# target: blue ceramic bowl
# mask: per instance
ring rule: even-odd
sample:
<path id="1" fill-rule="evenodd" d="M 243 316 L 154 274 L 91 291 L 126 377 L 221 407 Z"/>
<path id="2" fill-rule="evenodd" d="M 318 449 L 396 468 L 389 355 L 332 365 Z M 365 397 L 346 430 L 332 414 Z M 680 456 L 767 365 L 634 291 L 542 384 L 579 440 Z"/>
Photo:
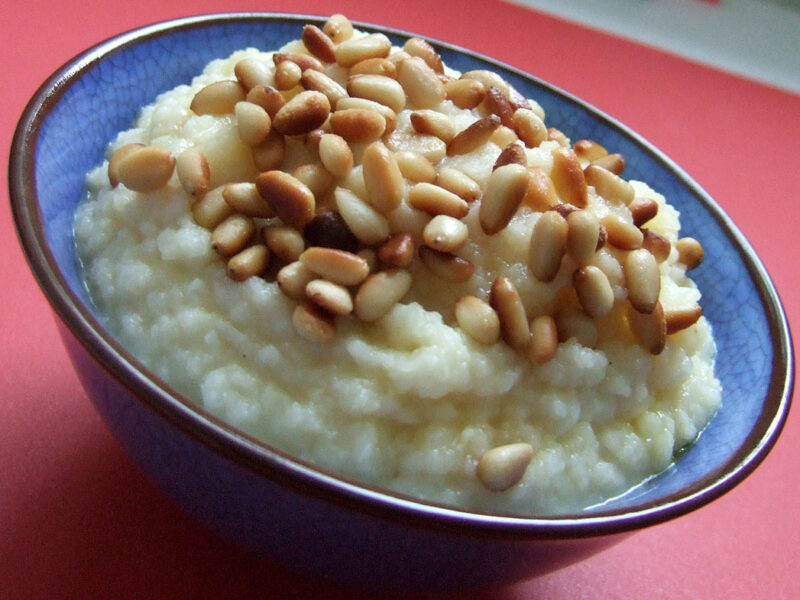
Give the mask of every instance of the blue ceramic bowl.
<path id="1" fill-rule="evenodd" d="M 459 70 L 496 69 L 524 94 L 537 99 L 547 112 L 549 122 L 574 139 L 591 138 L 627 157 L 626 177 L 643 180 L 664 194 L 681 212 L 685 233 L 702 239 L 708 258 L 693 274 L 703 294 L 702 309 L 713 325 L 718 345 L 717 373 L 724 388 L 724 406 L 701 437 L 672 468 L 629 493 L 590 511 L 558 517 L 519 517 L 469 512 L 427 503 L 346 480 L 303 463 L 250 438 L 198 409 L 147 370 L 101 326 L 84 286 L 72 236 L 73 213 L 85 190 L 85 173 L 102 161 L 107 144 L 160 92 L 189 81 L 211 59 L 251 45 L 270 50 L 299 37 L 303 23 L 323 23 L 316 17 L 256 14 L 233 14 L 178 20 L 133 31 L 96 46 L 64 65 L 37 91 L 24 112 L 14 138 L 9 173 L 12 204 L 19 235 L 33 272 L 58 316 L 65 344 L 87 391 L 106 423 L 138 465 L 178 503 L 223 537 L 291 566 L 359 585 L 428 588 L 474 587 L 510 582 L 572 563 L 643 527 L 673 519 L 706 504 L 731 489 L 759 464 L 776 440 L 789 408 L 793 371 L 792 349 L 785 316 L 766 271 L 741 233 L 711 198 L 663 154 L 630 130 L 585 103 L 535 78 L 463 49 L 435 43 L 446 63 Z M 401 44 L 408 34 L 365 25 Z"/>

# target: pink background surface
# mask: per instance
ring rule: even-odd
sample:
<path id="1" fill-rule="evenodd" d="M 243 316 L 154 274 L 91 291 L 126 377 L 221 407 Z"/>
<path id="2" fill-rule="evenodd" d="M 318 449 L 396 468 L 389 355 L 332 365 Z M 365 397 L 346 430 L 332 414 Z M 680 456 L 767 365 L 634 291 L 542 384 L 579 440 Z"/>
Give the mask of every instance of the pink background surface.
<path id="1" fill-rule="evenodd" d="M 310 14 L 346 13 L 350 18 L 396 27 L 468 47 L 548 80 L 598 106 L 652 141 L 689 172 L 728 212 L 761 256 L 780 293 L 791 324 L 800 318 L 797 218 L 800 195 L 796 163 L 800 150 L 800 97 L 495 0 L 425 2 L 414 0 L 384 5 L 341 1 L 250 2 L 196 1 L 186 9 L 148 0 L 125 6 L 105 0 L 44 0 L 1 11 L 0 26 L 2 45 L 3 101 L 0 108 L 0 152 L 5 165 L 14 127 L 28 98 L 51 72 L 85 48 L 122 31 L 164 19 L 227 10 L 293 11 Z M 277 567 L 219 541 L 172 504 L 137 471 L 105 429 L 80 386 L 58 338 L 52 313 L 28 270 L 16 239 L 4 188 L 0 213 L 0 574 L 0 598 L 250 598 L 255 597 L 357 599 L 362 596 Z M 800 540 L 799 418 L 793 413 L 778 444 L 761 467 L 740 486 L 711 505 L 681 519 L 643 531 L 600 555 L 555 573 L 474 598 L 526 599 L 663 598 L 677 599 L 800 598 L 800 580 L 794 571 Z"/>

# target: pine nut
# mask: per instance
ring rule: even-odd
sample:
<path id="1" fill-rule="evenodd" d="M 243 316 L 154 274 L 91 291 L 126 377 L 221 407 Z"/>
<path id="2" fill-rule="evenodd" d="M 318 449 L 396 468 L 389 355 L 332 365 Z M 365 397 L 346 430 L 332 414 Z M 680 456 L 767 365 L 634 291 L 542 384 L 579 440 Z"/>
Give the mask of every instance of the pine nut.
<path id="1" fill-rule="evenodd" d="M 486 95 L 487 89 L 480 81 L 462 78 L 450 81 L 444 85 L 447 98 L 452 101 L 455 106 L 462 109 L 471 109 L 477 107 L 484 99 Z"/>
<path id="2" fill-rule="evenodd" d="M 273 118 L 285 103 L 285 98 L 278 90 L 271 86 L 266 86 L 258 85 L 249 90 L 246 97 L 246 101 L 259 105 L 266 110 L 271 119 Z"/>
<path id="3" fill-rule="evenodd" d="M 561 131 L 551 126 L 548 130 L 548 141 L 555 141 L 564 148 L 569 148 L 569 141 L 565 134 Z"/>
<path id="4" fill-rule="evenodd" d="M 576 142 L 573 147 L 576 154 L 580 159 L 592 162 L 608 155 L 607 150 L 600 144 L 592 140 L 583 139 Z"/>
<path id="5" fill-rule="evenodd" d="M 568 229 L 567 240 L 567 252 L 575 261 L 579 265 L 584 265 L 591 261 L 596 252 L 600 234 L 600 223 L 596 216 L 588 210 L 577 210 L 567 216 Z"/>
<path id="6" fill-rule="evenodd" d="M 303 29 L 301 39 L 307 50 L 314 56 L 324 63 L 331 63 L 336 62 L 335 45 L 332 39 L 316 26 L 312 25 L 306 25 Z"/>
<path id="7" fill-rule="evenodd" d="M 362 144 L 370 143 L 380 139 L 385 130 L 386 124 L 385 118 L 379 113 L 365 109 L 347 109 L 343 110 L 336 110 L 331 116 L 332 131 L 351 143 Z"/>
<path id="8" fill-rule="evenodd" d="M 558 204 L 559 202 L 555 187 L 549 175 L 541 167 L 529 167 L 529 180 L 527 189 L 524 197 L 522 203 L 537 211 L 542 212 Z"/>
<path id="9" fill-rule="evenodd" d="M 253 161 L 256 168 L 260 171 L 268 171 L 278 169 L 281 165 L 285 157 L 285 141 L 284 136 L 273 127 L 263 142 L 252 148 Z"/>
<path id="10" fill-rule="evenodd" d="M 515 443 L 493 448 L 483 454 L 478 462 L 476 474 L 481 483 L 488 489 L 495 492 L 502 492 L 509 489 L 521 481 L 527 468 L 531 461 L 534 453 L 533 447 L 526 443 Z"/>
<path id="11" fill-rule="evenodd" d="M 642 246 L 643 239 L 643 235 L 641 230 L 631 223 L 614 214 L 609 214 L 600 220 L 606 231 L 608 244 L 623 250 L 633 250 Z"/>
<path id="12" fill-rule="evenodd" d="M 528 99 L 512 86 L 510 83 L 507 82 L 507 91 L 506 96 L 515 111 L 520 109 L 531 110 L 543 121 L 545 118 L 545 113 L 541 106 L 537 103 Z"/>
<path id="13" fill-rule="evenodd" d="M 346 16 L 339 14 L 333 14 L 327 21 L 323 27 L 323 31 L 333 42 L 337 44 L 351 38 L 353 34 L 353 26 Z"/>
<path id="14" fill-rule="evenodd" d="M 658 212 L 658 203 L 654 200 L 650 198 L 640 197 L 636 197 L 627 205 L 631 213 L 634 225 L 641 227 L 642 225 L 656 216 Z"/>
<path id="15" fill-rule="evenodd" d="M 321 277 L 335 283 L 346 286 L 352 286 L 360 284 L 369 275 L 369 266 L 365 260 L 353 253 L 337 249 L 322 247 L 309 247 L 301 254 L 299 261 Z"/>
<path id="16" fill-rule="evenodd" d="M 460 77 L 460 79 L 467 79 L 476 80 L 482 83 L 487 90 L 492 87 L 497 87 L 508 99 L 509 86 L 507 82 L 498 74 L 488 70 L 474 70 L 463 73 Z"/>
<path id="17" fill-rule="evenodd" d="M 669 256 L 671 252 L 672 246 L 669 240 L 663 236 L 648 229 L 642 229 L 643 237 L 642 247 L 648 250 L 656 259 L 656 261 L 660 263 L 665 261 Z"/>
<path id="18" fill-rule="evenodd" d="M 411 125 L 415 131 L 420 134 L 432 135 L 442 140 L 446 143 L 450 142 L 455 135 L 454 127 L 451 119 L 442 113 L 432 110 L 425 109 L 412 112 L 410 116 Z"/>
<path id="19" fill-rule="evenodd" d="M 154 146 L 145 146 L 127 153 L 118 161 L 116 171 L 120 182 L 131 190 L 142 193 L 147 193 L 155 191 L 165 186 L 169 181 L 174 171 L 176 160 L 168 150 Z"/>
<path id="20" fill-rule="evenodd" d="M 412 57 L 397 64 L 397 77 L 406 94 L 408 103 L 422 109 L 435 107 L 445 100 L 446 96 L 443 84 L 438 78 L 433 70 L 421 57 Z"/>
<path id="21" fill-rule="evenodd" d="M 250 241 L 255 231 L 255 226 L 252 220 L 244 215 L 234 214 L 227 218 L 214 228 L 211 238 L 212 242 L 212 247 L 216 252 L 225 257 L 233 256 L 243 250 Z"/>
<path id="22" fill-rule="evenodd" d="M 530 341 L 530 327 L 521 298 L 515 285 L 507 277 L 497 277 L 492 284 L 490 296 L 490 303 L 497 313 L 499 318 L 501 329 L 501 335 L 508 345 L 518 351 L 526 350 Z"/>
<path id="23" fill-rule="evenodd" d="M 361 320 L 367 322 L 376 321 L 388 313 L 391 308 L 401 300 L 410 289 L 412 282 L 412 277 L 408 271 L 400 269 L 391 269 L 370 275 L 359 288 L 355 298 L 355 314 Z"/>
<path id="24" fill-rule="evenodd" d="M 305 289 L 308 283 L 318 277 L 315 274 L 298 260 L 291 263 L 281 268 L 276 277 L 276 280 L 281 291 L 291 299 L 299 301 L 305 299 Z"/>
<path id="25" fill-rule="evenodd" d="M 320 140 L 319 147 L 319 152 L 320 160 L 325 168 L 336 178 L 344 177 L 350 172 L 353 167 L 354 161 L 352 152 L 346 141 L 341 137 L 335 134 L 323 134 Z"/>
<path id="26" fill-rule="evenodd" d="M 454 306 L 456 322 L 461 329 L 474 340 L 485 345 L 491 345 L 498 341 L 500 334 L 500 320 L 496 311 L 486 302 L 474 296 L 463 296 L 456 302 Z"/>
<path id="27" fill-rule="evenodd" d="M 297 64 L 300 68 L 301 72 L 307 69 L 312 69 L 320 71 L 324 70 L 323 64 L 316 58 L 308 54 L 296 53 L 275 53 L 273 56 L 273 61 L 277 69 L 280 63 L 288 61 Z"/>
<path id="28" fill-rule="evenodd" d="M 467 202 L 470 203 L 480 198 L 482 191 L 479 185 L 472 179 L 461 171 L 453 168 L 443 168 L 439 172 L 436 178 L 436 184 L 445 189 L 455 194 Z"/>
<path id="29" fill-rule="evenodd" d="M 199 151 L 195 149 L 190 149 L 181 153 L 176 160 L 176 171 L 180 182 L 184 190 L 188 194 L 196 198 L 204 196 L 208 192 L 210 181 L 210 169 L 207 161 L 204 155 Z"/>
<path id="30" fill-rule="evenodd" d="M 208 192 L 192 206 L 192 212 L 195 222 L 199 225 L 209 230 L 212 230 L 234 212 L 223 196 L 223 187 L 217 187 Z"/>
<path id="31" fill-rule="evenodd" d="M 490 115 L 486 117 L 478 120 L 456 135 L 452 139 L 447 145 L 447 152 L 448 156 L 452 156 L 469 153 L 475 150 L 487 142 L 493 133 L 501 124 L 500 118 L 495 115 Z"/>
<path id="32" fill-rule="evenodd" d="M 426 182 L 431 183 L 436 180 L 436 171 L 433 165 L 423 156 L 417 153 L 409 151 L 401 151 L 394 154 L 403 177 L 414 182 Z"/>
<path id="33" fill-rule="evenodd" d="M 510 128 L 514 128 L 514 110 L 507 98 L 499 88 L 493 86 L 488 89 L 481 107 L 484 114 L 494 114 L 499 117 L 503 125 Z"/>
<path id="34" fill-rule="evenodd" d="M 555 315 L 555 319 L 559 342 L 564 342 L 574 338 L 580 344 L 586 347 L 593 348 L 597 346 L 598 338 L 598 332 L 597 327 L 593 319 L 580 309 L 566 309 L 560 311 Z"/>
<path id="35" fill-rule="evenodd" d="M 396 208 L 402 200 L 404 190 L 402 174 L 394 154 L 381 142 L 374 142 L 365 149 L 362 158 L 362 172 L 370 204 L 379 212 L 385 214 Z"/>
<path id="36" fill-rule="evenodd" d="M 638 311 L 630 304 L 628 304 L 628 320 L 632 331 L 639 342 L 646 350 L 652 354 L 657 355 L 663 351 L 666 343 L 666 322 L 664 310 L 660 302 L 658 302 L 654 310 L 650 313 L 642 313 Z"/>
<path id="37" fill-rule="evenodd" d="M 598 194 L 608 201 L 628 205 L 635 198 L 635 192 L 633 188 L 629 183 L 613 173 L 605 169 L 594 164 L 590 164 L 584 171 L 584 174 L 587 184 L 593 186 Z"/>
<path id="38" fill-rule="evenodd" d="M 312 192 L 307 186 L 291 175 L 281 171 L 273 170 L 258 174 L 255 182 L 259 192 L 269 203 L 276 215 L 286 224 L 297 229 L 301 229 L 313 218 L 315 209 L 315 199 Z"/>
<path id="39" fill-rule="evenodd" d="M 269 218 L 275 216 L 274 212 L 268 201 L 262 197 L 254 183 L 248 182 L 238 182 L 226 184 L 222 187 L 222 196 L 233 212 L 239 213 L 249 217 L 260 218 Z"/>
<path id="40" fill-rule="evenodd" d="M 432 46 L 424 39 L 417 37 L 412 37 L 407 40 L 403 46 L 403 50 L 412 56 L 421 58 L 436 73 L 444 73 L 444 66 L 440 56 Z"/>
<path id="41" fill-rule="evenodd" d="M 541 315 L 532 319 L 529 326 L 531 331 L 531 337 L 528 349 L 528 356 L 532 363 L 537 364 L 544 364 L 553 358 L 557 350 L 558 342 L 558 332 L 554 318 L 548 315 Z"/>
<path id="42" fill-rule="evenodd" d="M 292 98 L 277 112 L 272 121 L 273 128 L 282 134 L 288 136 L 305 134 L 321 126 L 326 120 L 330 112 L 330 103 L 325 95 L 316 91 L 303 91 Z"/>
<path id="43" fill-rule="evenodd" d="M 570 148 L 560 148 L 553 152 L 553 167 L 550 175 L 558 194 L 562 201 L 580 208 L 586 208 L 588 201 L 588 189 L 584 174 L 577 156 Z"/>
<path id="44" fill-rule="evenodd" d="M 384 244 L 379 247 L 377 255 L 381 262 L 392 267 L 408 267 L 413 260 L 415 251 L 413 239 L 409 233 L 398 233 L 389 238 Z"/>
<path id="45" fill-rule="evenodd" d="M 246 101 L 236 103 L 234 110 L 237 122 L 239 137 L 247 144 L 253 146 L 257 145 L 264 141 L 268 135 L 271 129 L 271 118 L 263 107 Z"/>
<path id="46" fill-rule="evenodd" d="M 321 246 L 355 253 L 359 247 L 359 241 L 351 231 L 340 214 L 334 210 L 323 210 L 318 212 L 304 229 L 303 234 L 308 246 Z"/>
<path id="47" fill-rule="evenodd" d="M 437 164 L 445 157 L 446 151 L 446 143 L 437 137 L 430 135 L 415 134 L 404 132 L 393 132 L 386 140 L 387 147 L 394 152 L 405 150 L 412 151 L 422 155 L 433 164 Z"/>
<path id="48" fill-rule="evenodd" d="M 296 63 L 287 60 L 278 64 L 275 69 L 274 80 L 274 84 L 277 89 L 283 91 L 290 90 L 299 85 L 303 71 Z"/>
<path id="49" fill-rule="evenodd" d="M 455 252 L 461 248 L 467 240 L 468 236 L 468 229 L 466 224 L 455 218 L 445 215 L 437 215 L 426 225 L 423 231 L 423 241 L 428 247 L 441 252 Z"/>
<path id="50" fill-rule="evenodd" d="M 358 38 L 350 39 L 342 42 L 337 46 L 335 51 L 336 61 L 341 67 L 351 67 L 359 62 L 369 58 L 384 58 L 388 56 L 392 46 L 391 42 L 384 34 L 374 33 Z"/>
<path id="51" fill-rule="evenodd" d="M 522 146 L 516 143 L 511 143 L 503 149 L 493 165 L 493 169 L 510 164 L 517 164 L 527 167 L 527 156 Z"/>
<path id="52" fill-rule="evenodd" d="M 439 252 L 425 246 L 421 246 L 418 253 L 424 265 L 436 276 L 447 281 L 458 283 L 468 281 L 474 272 L 474 265 L 467 260 L 451 254 Z"/>
<path id="53" fill-rule="evenodd" d="M 629 252 L 625 258 L 624 267 L 625 279 L 628 292 L 628 297 L 630 302 L 636 310 L 642 313 L 649 313 L 653 311 L 658 301 L 661 287 L 661 278 L 658 264 L 654 256 L 647 249 L 641 248 Z"/>
<path id="54" fill-rule="evenodd" d="M 368 75 L 353 75 L 349 77 L 347 85 L 347 92 L 352 96 L 369 99 L 389 107 L 397 114 L 405 107 L 406 99 L 405 93 L 399 82 L 390 77 L 378 75 Z"/>
<path id="55" fill-rule="evenodd" d="M 670 335 L 694 325 L 702 315 L 702 308 L 698 305 L 693 305 L 692 307 L 672 309 L 665 311 L 666 331 L 667 335 Z"/>
<path id="56" fill-rule="evenodd" d="M 624 171 L 626 164 L 624 157 L 621 154 L 616 153 L 612 154 L 609 154 L 592 161 L 593 165 L 603 168 L 619 176 Z"/>
<path id="57" fill-rule="evenodd" d="M 596 318 L 601 318 L 607 315 L 613 307 L 615 298 L 613 290 L 607 277 L 603 271 L 594 265 L 587 265 L 576 270 L 573 274 L 572 281 L 582 307 L 589 316 Z"/>
<path id="58" fill-rule="evenodd" d="M 349 229 L 358 240 L 367 245 L 374 245 L 382 243 L 389 238 L 390 232 L 389 225 L 385 217 L 349 190 L 338 186 L 334 192 L 336 205 L 341 216 Z"/>
<path id="59" fill-rule="evenodd" d="M 190 110 L 199 115 L 220 115 L 233 113 L 234 109 L 236 103 L 245 100 L 246 94 L 244 87 L 238 81 L 228 80 L 223 80 L 207 85 L 195 94 L 190 105 Z"/>
<path id="60" fill-rule="evenodd" d="M 534 226 L 530 241 L 529 264 L 532 273 L 539 280 L 545 282 L 553 281 L 558 273 L 565 250 L 568 234 L 568 225 L 566 219 L 554 211 L 548 211 L 543 213 Z"/>
<path id="61" fill-rule="evenodd" d="M 408 199 L 408 204 L 417 209 L 432 215 L 446 215 L 459 219 L 464 217 L 469 211 L 469 207 L 465 200 L 437 185 L 429 183 L 422 182 L 414 185 L 409 192 Z"/>
<path id="62" fill-rule="evenodd" d="M 385 58 L 370 58 L 361 61 L 352 66 L 349 73 L 351 75 L 380 75 L 390 77 L 396 80 L 397 76 L 397 69 L 396 64 Z"/>
<path id="63" fill-rule="evenodd" d="M 297 333 L 302 337 L 310 341 L 317 343 L 326 343 L 332 341 L 335 336 L 335 323 L 332 317 L 310 303 L 303 303 L 297 305 L 293 313 L 292 322 Z"/>
<path id="64" fill-rule="evenodd" d="M 119 177 L 118 172 L 119 162 L 126 156 L 145 147 L 145 144 L 139 143 L 132 143 L 130 144 L 126 144 L 115 150 L 109 159 L 108 166 L 108 176 L 112 188 L 116 187 L 119 183 Z"/>
<path id="65" fill-rule="evenodd" d="M 353 310 L 353 301 L 349 292 L 346 288 L 342 286 L 323 279 L 315 279 L 308 283 L 305 289 L 305 295 L 311 303 L 328 313 L 338 316 L 342 316 L 350 314 Z"/>
<path id="66" fill-rule="evenodd" d="M 530 175 L 528 170 L 524 165 L 511 164 L 500 167 L 493 171 L 488 180 L 479 210 L 479 219 L 481 227 L 486 234 L 492 235 L 497 233 L 506 227 L 515 214 L 527 192 Z"/>
<path id="67" fill-rule="evenodd" d="M 305 249 L 305 241 L 300 233 L 296 230 L 290 227 L 281 225 L 272 225 L 262 229 L 261 234 L 263 241 L 272 253 L 280 259 L 288 263 L 297 261 L 302 253 Z"/>
<path id="68" fill-rule="evenodd" d="M 269 264 L 269 252 L 266 246 L 258 244 L 249 247 L 236 254 L 229 259 L 226 267 L 228 276 L 235 281 L 243 281 L 251 277 L 259 276 L 266 272 Z"/>
<path id="69" fill-rule="evenodd" d="M 300 82 L 305 89 L 308 90 L 318 91 L 324 94 L 328 99 L 331 107 L 336 107 L 338 101 L 348 96 L 347 91 L 337 82 L 323 72 L 308 69 L 301 74 Z"/>
<path id="70" fill-rule="evenodd" d="M 678 253 L 678 261 L 686 265 L 687 270 L 693 269 L 700 265 L 704 258 L 704 250 L 699 241 L 691 237 L 683 237 L 676 242 L 676 246 Z"/>
<path id="71" fill-rule="evenodd" d="M 384 118 L 386 123 L 384 135 L 391 133 L 395 129 L 397 121 L 397 116 L 393 110 L 387 106 L 366 98 L 346 97 L 338 101 L 336 105 L 336 110 L 359 109 L 369 110 L 380 113 Z"/>
<path id="72" fill-rule="evenodd" d="M 273 80 L 273 68 L 263 61 L 253 58 L 246 58 L 238 61 L 234 68 L 234 73 L 237 79 L 248 92 L 252 89 L 258 86 L 270 86 Z"/>
<path id="73" fill-rule="evenodd" d="M 334 185 L 334 179 L 332 175 L 324 166 L 317 164 L 307 164 L 298 166 L 293 172 L 292 175 L 308 187 L 316 199 L 324 200 L 333 189 Z"/>
<path id="74" fill-rule="evenodd" d="M 518 141 L 518 138 L 514 130 L 501 124 L 492 134 L 488 140 L 501 148 L 504 148 L 510 144 Z"/>
<path id="75" fill-rule="evenodd" d="M 547 139 L 547 128 L 542 120 L 531 110 L 522 108 L 513 113 L 513 128 L 519 139 L 523 141 L 527 147 L 533 148 L 538 146 Z"/>

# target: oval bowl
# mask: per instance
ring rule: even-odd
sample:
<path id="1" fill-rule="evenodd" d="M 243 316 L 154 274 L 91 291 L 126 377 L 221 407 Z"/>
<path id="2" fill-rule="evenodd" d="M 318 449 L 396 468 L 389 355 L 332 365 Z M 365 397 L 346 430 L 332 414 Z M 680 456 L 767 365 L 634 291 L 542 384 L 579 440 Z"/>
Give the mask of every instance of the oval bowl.
<path id="1" fill-rule="evenodd" d="M 13 141 L 9 173 L 12 208 L 22 246 L 35 276 L 58 317 L 61 335 L 91 400 L 117 439 L 143 471 L 180 505 L 221 536 L 286 565 L 352 585 L 414 589 L 463 589 L 499 585 L 546 572 L 584 558 L 640 529 L 684 515 L 729 491 L 760 463 L 776 441 L 789 409 L 793 375 L 792 347 L 786 319 L 774 287 L 755 252 L 724 212 L 691 178 L 653 146 L 615 120 L 569 94 L 520 71 L 461 48 L 432 41 L 450 67 L 463 71 L 488 67 L 504 75 L 523 95 L 536 98 L 547 112 L 548 122 L 573 139 L 591 138 L 627 157 L 626 177 L 641 179 L 665 195 L 681 214 L 684 234 L 702 239 L 708 258 L 692 275 L 703 294 L 703 308 L 714 329 L 718 350 L 716 370 L 724 389 L 722 408 L 700 437 L 671 468 L 625 494 L 581 513 L 552 517 L 524 517 L 473 512 L 424 502 L 349 480 L 297 460 L 243 434 L 201 410 L 152 374 L 101 325 L 84 286 L 72 236 L 72 216 L 85 191 L 85 173 L 102 161 L 109 141 L 161 92 L 190 81 L 210 60 L 249 46 L 272 50 L 299 36 L 303 24 L 325 22 L 314 16 L 246 13 L 192 17 L 144 27 L 99 44 L 65 64 L 40 87 L 24 111 Z M 361 29 L 385 33 L 397 45 L 411 34 L 359 23 Z"/>

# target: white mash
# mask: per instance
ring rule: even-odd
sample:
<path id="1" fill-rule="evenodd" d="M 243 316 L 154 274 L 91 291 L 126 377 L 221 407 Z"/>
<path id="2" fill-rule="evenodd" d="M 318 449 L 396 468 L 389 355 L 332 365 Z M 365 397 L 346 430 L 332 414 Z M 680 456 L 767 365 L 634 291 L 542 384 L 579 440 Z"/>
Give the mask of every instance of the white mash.
<path id="1" fill-rule="evenodd" d="M 453 304 L 465 294 L 488 300 L 493 279 L 504 275 L 516 285 L 528 316 L 556 313 L 564 302 L 581 308 L 566 292 L 576 265 L 566 256 L 554 281 L 544 283 L 531 276 L 526 257 L 533 226 L 543 213 L 523 205 L 500 234 L 485 235 L 478 220 L 480 200 L 473 202 L 464 220 L 470 238 L 456 254 L 474 265 L 474 274 L 462 283 L 443 282 L 416 258 L 409 268 L 413 281 L 410 291 L 379 320 L 367 324 L 352 316 L 336 317 L 334 339 L 322 344 L 299 335 L 292 322 L 296 303 L 280 290 L 273 271 L 237 283 L 226 274 L 226 261 L 211 248 L 211 232 L 193 221 L 190 197 L 174 174 L 163 188 L 146 194 L 110 184 L 107 161 L 87 175 L 89 193 L 75 216 L 75 240 L 84 264 L 87 284 L 109 330 L 157 375 L 205 410 L 266 443 L 335 473 L 420 498 L 465 508 L 528 514 L 551 514 L 579 510 L 615 496 L 670 466 L 677 451 L 693 442 L 720 406 L 721 388 L 713 372 L 715 346 L 706 319 L 669 336 L 663 351 L 656 355 L 645 350 L 625 325 L 626 294 L 620 250 L 606 245 L 592 259 L 610 281 L 617 304 L 608 316 L 594 320 L 598 333 L 595 347 L 582 346 L 575 337 L 560 341 L 553 358 L 539 365 L 501 340 L 488 346 L 477 342 L 455 323 Z M 211 82 L 235 79 L 234 66 L 245 57 L 260 59 L 273 70 L 271 54 L 248 49 L 211 63 L 192 83 L 164 93 L 143 110 L 132 128 L 113 140 L 108 153 L 135 141 L 179 154 L 192 147 L 202 151 L 209 161 L 212 188 L 229 182 L 252 181 L 257 174 L 249 147 L 239 138 L 235 115 L 196 115 L 189 107 L 195 94 Z M 637 195 L 656 200 L 659 214 L 645 225 L 674 243 L 669 257 L 659 264 L 663 310 L 695 305 L 701 297 L 678 258 L 678 213 L 644 183 L 632 182 Z M 516 483 L 504 491 L 489 490 L 475 475 L 479 460 L 492 447 L 523 443 L 533 451 Z M 491 140 L 476 151 L 443 159 L 435 168 L 455 167 L 485 187 L 501 148 Z M 458 132 L 480 118 L 477 110 L 458 109 L 447 99 L 434 109 L 450 116 Z M 317 159 L 300 138 L 287 141 L 286 171 Z M 556 139 L 525 150 L 528 164 L 551 171 Z M 613 212 L 630 222 L 628 207 L 603 200 L 590 185 L 588 208 L 600 217 Z M 412 214 L 415 242 L 430 216 L 406 205 L 411 182 L 406 180 L 399 213 Z M 360 165 L 337 184 L 363 193 Z M 413 131 L 409 119 L 413 106 L 399 112 L 396 131 Z M 348 71 L 333 64 L 326 72 L 345 85 Z M 293 43 L 289 50 L 305 53 L 302 43 Z M 363 146 L 351 144 L 358 163 Z"/>

